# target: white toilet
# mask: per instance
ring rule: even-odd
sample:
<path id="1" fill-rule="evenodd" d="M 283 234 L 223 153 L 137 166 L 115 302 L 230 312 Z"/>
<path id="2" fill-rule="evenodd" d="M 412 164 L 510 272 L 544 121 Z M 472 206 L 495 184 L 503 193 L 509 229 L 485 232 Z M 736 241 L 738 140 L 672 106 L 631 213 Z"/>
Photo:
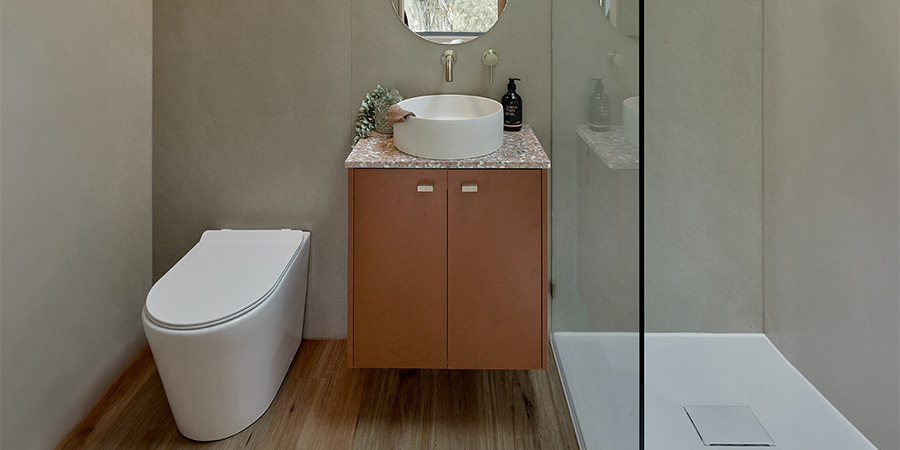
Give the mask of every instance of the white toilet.
<path id="1" fill-rule="evenodd" d="M 270 405 L 284 378 L 301 340 L 307 285 L 310 232 L 291 230 L 204 231 L 200 241 L 151 288 L 142 314 L 144 328 L 178 429 L 186 437 L 200 442 L 222 439 L 242 431 L 262 415 Z"/>

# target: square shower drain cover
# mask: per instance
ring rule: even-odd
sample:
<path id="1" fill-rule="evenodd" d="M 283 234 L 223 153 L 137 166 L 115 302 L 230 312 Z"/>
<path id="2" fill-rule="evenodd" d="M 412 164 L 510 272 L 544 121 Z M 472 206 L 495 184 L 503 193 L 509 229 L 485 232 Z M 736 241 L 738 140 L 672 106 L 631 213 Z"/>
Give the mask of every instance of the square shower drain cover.
<path id="1" fill-rule="evenodd" d="M 705 446 L 764 446 L 775 447 L 774 443 L 749 407 L 745 406 L 683 406 Z"/>

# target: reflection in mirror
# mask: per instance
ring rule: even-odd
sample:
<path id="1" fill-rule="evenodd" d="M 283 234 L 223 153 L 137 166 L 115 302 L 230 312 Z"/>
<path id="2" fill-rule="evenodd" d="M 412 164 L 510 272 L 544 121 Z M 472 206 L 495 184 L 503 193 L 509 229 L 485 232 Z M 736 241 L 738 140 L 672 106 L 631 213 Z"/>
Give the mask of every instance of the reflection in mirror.
<path id="1" fill-rule="evenodd" d="M 408 28 L 419 36 L 433 42 L 445 44 L 453 44 L 467 42 L 485 33 L 496 23 L 506 6 L 507 0 L 391 0 L 398 17 Z"/>
<path id="2" fill-rule="evenodd" d="M 620 34 L 631 38 L 637 40 L 638 36 L 639 18 L 639 0 L 599 0 L 604 14 L 612 26 L 617 29 Z"/>

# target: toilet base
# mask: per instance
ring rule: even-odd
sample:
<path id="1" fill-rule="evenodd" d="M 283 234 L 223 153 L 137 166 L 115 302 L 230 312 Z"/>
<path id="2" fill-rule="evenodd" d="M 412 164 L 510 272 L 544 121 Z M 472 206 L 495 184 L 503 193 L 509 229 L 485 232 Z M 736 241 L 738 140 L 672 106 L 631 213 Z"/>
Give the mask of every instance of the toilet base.
<path id="1" fill-rule="evenodd" d="M 248 312 L 232 320 L 208 328 L 180 330 L 161 327 L 151 320 L 145 308 L 143 312 L 143 325 L 178 429 L 187 438 L 198 441 L 220 440 L 238 433 L 256 421 L 270 406 L 301 342 L 306 295 L 309 254 L 309 240 L 307 232 L 301 249 L 291 262 L 282 280 L 265 300 Z"/>

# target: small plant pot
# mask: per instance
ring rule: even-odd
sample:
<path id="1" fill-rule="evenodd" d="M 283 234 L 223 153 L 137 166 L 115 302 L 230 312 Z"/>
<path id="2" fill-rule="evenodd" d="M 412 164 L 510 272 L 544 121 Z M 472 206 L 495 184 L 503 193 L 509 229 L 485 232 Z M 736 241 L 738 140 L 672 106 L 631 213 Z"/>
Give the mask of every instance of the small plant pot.
<path id="1" fill-rule="evenodd" d="M 393 126 L 387 122 L 387 115 L 389 107 L 387 107 L 378 109 L 375 114 L 375 131 L 382 134 L 393 135 Z"/>

